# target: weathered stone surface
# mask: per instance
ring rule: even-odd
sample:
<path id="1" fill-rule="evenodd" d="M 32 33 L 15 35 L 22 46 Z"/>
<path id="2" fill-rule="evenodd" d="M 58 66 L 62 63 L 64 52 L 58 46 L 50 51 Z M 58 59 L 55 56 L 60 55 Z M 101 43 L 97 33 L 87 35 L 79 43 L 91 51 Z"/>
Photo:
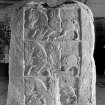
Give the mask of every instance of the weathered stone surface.
<path id="1" fill-rule="evenodd" d="M 78 2 L 74 2 L 70 3 L 70 2 L 63 3 L 57 6 L 53 6 L 53 8 L 49 6 L 42 5 L 34 2 L 30 2 L 21 7 L 20 10 L 14 10 L 14 16 L 12 19 L 11 29 L 12 29 L 11 41 L 10 56 L 9 75 L 10 75 L 8 96 L 7 105 L 15 104 L 24 105 L 35 105 L 33 104 L 42 105 L 96 105 L 95 94 L 95 84 L 96 80 L 95 73 L 95 65 L 93 57 L 94 45 L 95 37 L 94 39 L 94 34 L 93 17 L 91 12 L 89 8 L 82 4 Z M 16 98 L 13 98 L 15 94 Z"/>
<path id="2" fill-rule="evenodd" d="M 24 91 L 23 82 L 24 84 L 23 79 L 23 59 L 24 55 L 23 50 L 24 52 L 23 45 L 23 35 L 22 37 L 23 31 L 23 17 L 22 19 L 23 14 L 23 10 L 22 9 L 19 11 L 14 11 L 14 17 L 12 17 L 11 22 L 11 32 L 12 30 L 10 44 L 9 59 L 9 78 L 8 93 L 7 105 L 20 105 L 24 104 L 24 97 L 23 95 Z"/>

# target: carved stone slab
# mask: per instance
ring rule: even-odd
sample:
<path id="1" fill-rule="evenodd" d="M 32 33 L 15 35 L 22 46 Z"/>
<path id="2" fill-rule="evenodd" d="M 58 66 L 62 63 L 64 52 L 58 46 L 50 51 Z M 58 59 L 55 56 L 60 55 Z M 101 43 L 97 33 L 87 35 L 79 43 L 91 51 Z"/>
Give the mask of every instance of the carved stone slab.
<path id="1" fill-rule="evenodd" d="M 27 2 L 21 6 L 19 5 L 17 9 L 15 9 L 13 15 L 11 23 L 11 27 L 12 33 L 11 38 L 9 66 L 9 74 L 10 80 L 9 78 L 8 96 L 7 105 L 96 105 L 95 92 L 95 86 L 96 78 L 95 69 L 95 65 L 93 57 L 94 47 L 94 42 L 95 40 L 94 35 L 93 16 L 90 9 L 86 6 L 81 3 L 72 1 L 59 3 L 55 5 L 51 6 L 46 3 L 42 2 L 37 2 L 33 1 L 31 2 Z"/>

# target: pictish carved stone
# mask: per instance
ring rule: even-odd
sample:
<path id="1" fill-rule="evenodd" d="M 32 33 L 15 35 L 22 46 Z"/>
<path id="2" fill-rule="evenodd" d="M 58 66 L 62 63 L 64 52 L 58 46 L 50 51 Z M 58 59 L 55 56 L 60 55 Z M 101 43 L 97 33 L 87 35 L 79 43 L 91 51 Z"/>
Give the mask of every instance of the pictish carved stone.
<path id="1" fill-rule="evenodd" d="M 25 2 L 23 6 L 18 5 L 16 9 L 14 9 L 14 14 L 11 20 L 11 31 L 12 31 L 10 47 L 9 70 L 9 80 L 7 105 L 96 105 L 95 92 L 95 81 L 96 83 L 95 65 L 93 57 L 94 47 L 94 42 L 95 40 L 94 35 L 93 16 L 90 9 L 82 3 L 75 1 L 61 2 L 57 2 L 52 6 L 46 2 L 40 2 L 33 0 L 35 1 Z"/>

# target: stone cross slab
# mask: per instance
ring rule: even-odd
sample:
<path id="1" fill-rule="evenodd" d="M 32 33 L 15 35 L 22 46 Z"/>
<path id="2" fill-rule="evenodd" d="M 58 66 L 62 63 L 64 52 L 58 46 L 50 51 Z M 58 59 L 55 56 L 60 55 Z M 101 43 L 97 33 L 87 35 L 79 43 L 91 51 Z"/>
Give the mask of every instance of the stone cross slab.
<path id="1" fill-rule="evenodd" d="M 65 3 L 58 4 L 51 7 L 46 3 L 32 1 L 34 2 L 29 2 L 24 4 L 21 8 L 14 9 L 14 14 L 11 20 L 11 38 L 9 56 L 9 81 L 8 92 L 7 105 L 96 105 L 96 99 L 95 88 L 96 76 L 95 65 L 93 57 L 95 37 L 94 32 L 93 20 L 93 16 L 91 11 L 88 7 L 83 4 L 79 2 Z"/>

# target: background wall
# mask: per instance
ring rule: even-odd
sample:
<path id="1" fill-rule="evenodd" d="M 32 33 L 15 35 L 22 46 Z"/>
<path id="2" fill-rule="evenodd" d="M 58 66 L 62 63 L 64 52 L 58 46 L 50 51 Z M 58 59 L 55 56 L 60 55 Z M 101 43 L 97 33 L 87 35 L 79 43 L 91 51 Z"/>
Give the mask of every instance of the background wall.
<path id="1" fill-rule="evenodd" d="M 93 13 L 95 17 L 105 17 L 105 0 L 87 0 L 87 5 L 89 6 Z"/>

